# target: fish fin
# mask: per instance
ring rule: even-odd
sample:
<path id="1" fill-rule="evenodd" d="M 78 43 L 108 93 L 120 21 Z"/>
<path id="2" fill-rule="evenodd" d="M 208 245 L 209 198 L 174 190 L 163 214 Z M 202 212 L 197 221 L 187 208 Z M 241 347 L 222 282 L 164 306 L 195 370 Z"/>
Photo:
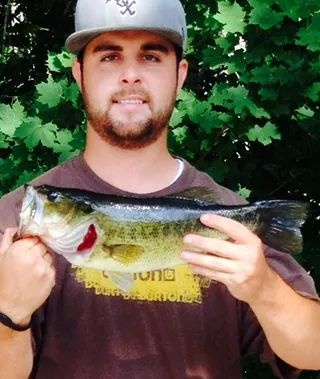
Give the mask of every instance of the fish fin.
<path id="1" fill-rule="evenodd" d="M 109 248 L 111 253 L 111 257 L 115 260 L 123 264 L 130 264 L 136 262 L 141 256 L 144 252 L 144 250 L 143 246 L 139 245 L 132 245 L 121 244 L 117 245 L 112 245 L 107 247 Z"/>
<path id="2" fill-rule="evenodd" d="M 133 274 L 129 273 L 117 272 L 113 272 L 105 271 L 105 272 L 109 278 L 117 287 L 126 292 L 129 292 L 132 288 L 134 284 L 134 281 Z"/>
<path id="3" fill-rule="evenodd" d="M 267 201 L 255 202 L 254 204 L 257 208 L 259 219 L 259 225 L 257 231 L 257 233 L 264 243 L 273 247 L 278 250 L 293 254 L 301 252 L 303 247 L 303 239 L 301 229 L 308 216 L 310 209 L 310 205 L 305 202 L 280 200 Z"/>
<path id="4" fill-rule="evenodd" d="M 191 199 L 197 201 L 202 204 L 204 203 L 207 204 L 223 204 L 223 199 L 212 189 L 205 187 L 192 187 L 181 192 L 168 196 L 169 197 L 187 199 Z"/>

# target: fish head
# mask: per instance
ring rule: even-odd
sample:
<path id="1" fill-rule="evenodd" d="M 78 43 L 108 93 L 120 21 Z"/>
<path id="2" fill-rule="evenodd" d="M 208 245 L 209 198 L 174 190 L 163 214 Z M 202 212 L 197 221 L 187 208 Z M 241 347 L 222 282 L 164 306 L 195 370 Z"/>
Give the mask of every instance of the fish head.
<path id="1" fill-rule="evenodd" d="M 95 222 L 90 205 L 78 202 L 68 196 L 61 190 L 47 186 L 34 187 L 29 185 L 26 186 L 20 214 L 20 220 L 18 234 L 21 238 L 32 236 L 39 236 L 44 243 L 55 252 L 64 256 L 78 255 L 82 259 L 90 255 L 98 241 L 99 233 L 98 227 Z"/>

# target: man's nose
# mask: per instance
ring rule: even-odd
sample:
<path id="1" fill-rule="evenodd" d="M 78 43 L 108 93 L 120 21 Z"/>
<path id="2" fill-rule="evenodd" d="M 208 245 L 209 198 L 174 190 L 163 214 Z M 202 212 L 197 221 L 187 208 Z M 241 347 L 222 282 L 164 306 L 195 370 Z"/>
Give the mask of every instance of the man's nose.
<path id="1" fill-rule="evenodd" d="M 137 84 L 141 83 L 141 70 L 139 69 L 137 64 L 133 63 L 128 63 L 123 67 L 123 71 L 121 75 L 120 80 L 122 84 Z"/>

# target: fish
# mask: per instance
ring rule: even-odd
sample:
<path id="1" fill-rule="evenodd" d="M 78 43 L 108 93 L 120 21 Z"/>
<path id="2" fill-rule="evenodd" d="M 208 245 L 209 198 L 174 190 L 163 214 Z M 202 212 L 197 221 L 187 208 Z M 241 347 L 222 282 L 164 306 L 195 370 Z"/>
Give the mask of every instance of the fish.
<path id="1" fill-rule="evenodd" d="M 303 241 L 301 229 L 308 215 L 310 205 L 306 202 L 285 200 L 264 200 L 242 205 L 224 205 L 214 191 L 207 188 L 195 187 L 175 195 L 163 197 L 131 197 L 99 194 L 84 190 L 52 187 L 48 185 L 34 186 L 26 184 L 19 219 L 18 238 L 37 236 L 51 251 L 64 256 L 72 265 L 100 270 L 107 274 L 117 287 L 126 292 L 130 291 L 134 284 L 133 274 L 177 267 L 185 263 L 180 256 L 184 249 L 183 238 L 187 233 L 194 233 L 207 237 L 227 239 L 226 235 L 200 223 L 200 216 L 207 213 L 221 215 L 238 221 L 260 237 L 264 244 L 287 253 L 294 253 L 302 251 Z"/>

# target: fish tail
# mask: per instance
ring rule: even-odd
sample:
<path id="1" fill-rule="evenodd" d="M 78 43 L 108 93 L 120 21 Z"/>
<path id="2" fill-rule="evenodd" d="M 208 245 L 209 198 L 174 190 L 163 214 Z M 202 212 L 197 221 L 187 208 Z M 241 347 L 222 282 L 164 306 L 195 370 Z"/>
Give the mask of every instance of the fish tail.
<path id="1" fill-rule="evenodd" d="M 308 216 L 310 209 L 309 203 L 297 201 L 274 200 L 272 201 L 265 201 L 256 203 L 259 222 L 257 233 L 264 243 L 273 247 L 276 249 L 289 253 L 298 253 L 302 251 L 303 245 L 303 239 L 301 229 Z"/>

